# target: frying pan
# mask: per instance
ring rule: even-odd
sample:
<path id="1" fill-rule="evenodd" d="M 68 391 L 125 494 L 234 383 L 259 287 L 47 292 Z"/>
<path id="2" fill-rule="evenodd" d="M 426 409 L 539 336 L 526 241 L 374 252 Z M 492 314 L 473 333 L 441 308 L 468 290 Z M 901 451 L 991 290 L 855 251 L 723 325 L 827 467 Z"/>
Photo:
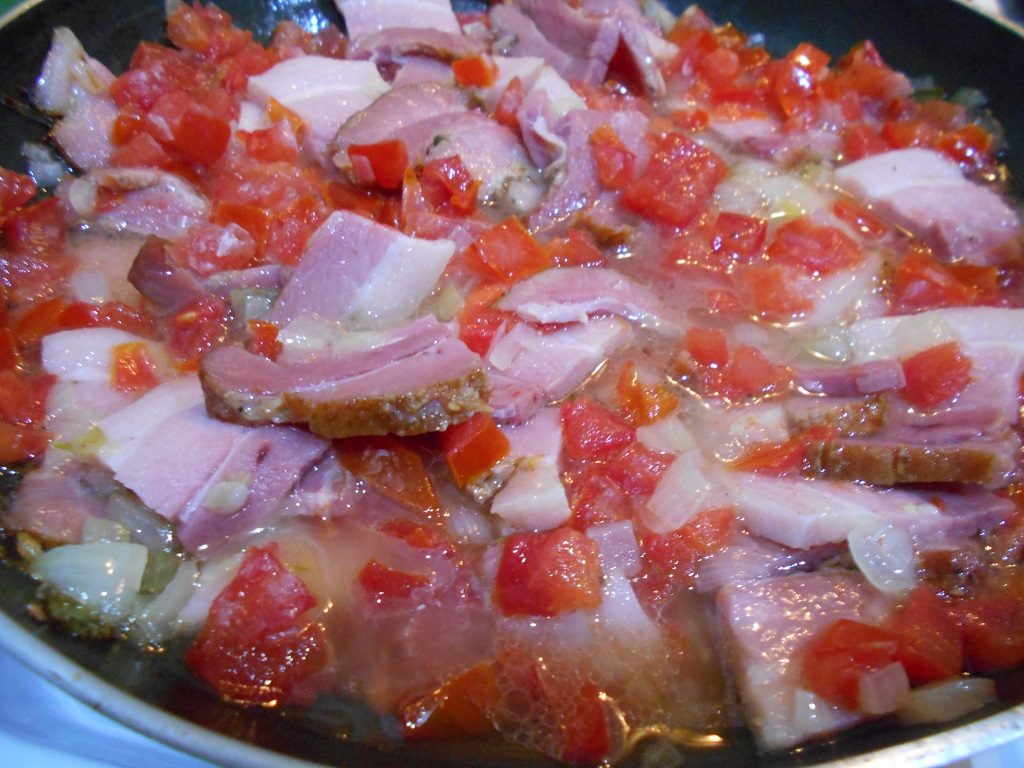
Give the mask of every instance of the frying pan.
<path id="1" fill-rule="evenodd" d="M 399 746 L 379 735 L 372 714 L 348 700 L 325 701 L 306 711 L 273 711 L 233 706 L 219 701 L 196 684 L 171 649 L 161 655 L 74 637 L 31 620 L 25 609 L 34 592 L 34 582 L 9 557 L 0 562 L 0 643 L 14 656 L 89 705 L 154 738 L 223 765 L 269 768 L 317 765 L 384 768 L 555 766 L 539 755 L 491 740 Z M 745 32 L 763 32 L 768 49 L 777 56 L 808 40 L 837 57 L 861 40 L 871 38 L 888 63 L 914 77 L 929 75 L 948 90 L 975 88 L 984 92 L 1003 129 L 1007 144 L 1004 159 L 1012 177 L 1011 191 L 1024 198 L 1024 37 L 1020 28 L 996 21 L 951 0 L 707 0 L 701 5 L 716 21 L 731 21 Z M 1015 670 L 997 680 L 1001 703 L 947 726 L 905 728 L 882 722 L 864 726 L 834 739 L 779 753 L 759 754 L 743 729 L 723 733 L 721 743 L 682 745 L 654 739 L 646 741 L 625 760 L 627 766 L 669 766 L 779 768 L 824 764 L 837 768 L 942 765 L 1024 735 L 1024 670 Z M 33 84 L 55 25 L 70 26 L 91 54 L 117 72 L 125 70 L 138 41 L 163 39 L 164 0 L 30 0 L 0 18 L 0 94 L 15 97 Z M 291 19 L 312 32 L 341 18 L 328 0 L 219 0 L 217 4 L 264 41 L 279 20 Z M 21 143 L 40 139 L 45 129 L 10 110 L 0 110 L 0 165 L 24 171 Z M 0 498 L 10 479 L 0 473 Z M 686 2 L 667 2 L 678 13 Z M 473 7 L 469 2 L 455 3 L 462 9 Z"/>

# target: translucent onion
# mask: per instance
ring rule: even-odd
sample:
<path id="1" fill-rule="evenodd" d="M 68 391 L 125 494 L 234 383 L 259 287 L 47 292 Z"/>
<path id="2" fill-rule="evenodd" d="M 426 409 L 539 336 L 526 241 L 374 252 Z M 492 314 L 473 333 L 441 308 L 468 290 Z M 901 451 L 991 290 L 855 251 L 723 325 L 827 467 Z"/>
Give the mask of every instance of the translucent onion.
<path id="1" fill-rule="evenodd" d="M 899 707 L 911 688 L 903 663 L 895 662 L 876 670 L 872 670 L 861 675 L 858 681 L 858 703 L 861 710 L 870 715 L 881 715 L 893 712 Z"/>
<path id="2" fill-rule="evenodd" d="M 640 555 L 636 536 L 632 522 L 627 520 L 598 524 L 587 529 L 587 536 L 597 543 L 603 572 L 618 571 L 628 577 L 636 576 L 640 571 Z"/>
<path id="3" fill-rule="evenodd" d="M 959 718 L 996 701 L 996 687 L 993 680 L 979 677 L 961 677 L 929 684 L 914 689 L 909 692 L 896 712 L 899 719 L 906 724 L 924 724 L 943 723 Z"/>
<path id="4" fill-rule="evenodd" d="M 636 437 L 644 446 L 661 453 L 667 453 L 680 454 L 697 446 L 692 434 L 684 424 L 682 420 L 674 416 L 670 416 L 637 428 Z"/>
<path id="5" fill-rule="evenodd" d="M 129 614 L 137 598 L 148 556 L 147 549 L 141 544 L 96 542 L 55 547 L 34 559 L 30 567 L 31 574 L 48 586 L 106 620 L 121 621 Z"/>
<path id="6" fill-rule="evenodd" d="M 887 593 L 901 595 L 909 593 L 916 585 L 916 559 L 912 540 L 907 532 L 873 518 L 868 518 L 855 526 L 848 536 L 849 550 L 857 566 L 872 585 Z"/>
<path id="7" fill-rule="evenodd" d="M 174 576 L 163 590 L 145 606 L 138 616 L 133 626 L 133 632 L 145 643 L 152 645 L 160 645 L 170 637 L 181 625 L 181 613 L 195 593 L 198 585 L 199 571 L 193 562 L 180 562 Z"/>

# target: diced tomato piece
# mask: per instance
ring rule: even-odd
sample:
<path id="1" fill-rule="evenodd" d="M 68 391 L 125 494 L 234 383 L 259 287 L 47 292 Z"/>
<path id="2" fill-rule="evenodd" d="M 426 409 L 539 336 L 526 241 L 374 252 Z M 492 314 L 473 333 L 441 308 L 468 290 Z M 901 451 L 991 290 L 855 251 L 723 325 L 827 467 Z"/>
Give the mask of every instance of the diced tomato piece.
<path id="1" fill-rule="evenodd" d="M 893 278 L 891 285 L 893 308 L 900 312 L 912 312 L 954 306 L 966 306 L 974 304 L 979 292 L 971 286 L 960 281 L 949 267 L 944 266 L 928 256 L 917 251 L 912 251 L 903 261 Z"/>
<path id="2" fill-rule="evenodd" d="M 467 297 L 463 308 L 458 315 L 459 337 L 471 350 L 484 356 L 490 348 L 495 336 L 502 327 L 512 327 L 518 320 L 513 314 L 490 307 L 505 291 L 504 286 L 494 283 L 486 283 L 474 289 Z"/>
<path id="3" fill-rule="evenodd" d="M 559 733 L 561 744 L 557 757 L 561 760 L 571 765 L 596 764 L 607 758 L 611 750 L 611 741 L 605 708 L 604 695 L 594 682 L 587 680 L 581 683 L 576 691 L 566 691 L 567 697 L 564 701 L 572 701 L 574 705 L 570 716 L 563 721 Z"/>
<path id="4" fill-rule="evenodd" d="M 841 220 L 865 236 L 878 239 L 888 232 L 888 227 L 862 206 L 847 198 L 843 197 L 838 199 L 833 206 L 833 213 Z"/>
<path id="5" fill-rule="evenodd" d="M 482 477 L 500 461 L 508 455 L 510 450 L 509 440 L 499 428 L 490 414 L 484 413 L 475 413 L 469 419 L 451 426 L 439 435 L 439 446 L 458 486 L 463 487 L 474 480 Z"/>
<path id="6" fill-rule="evenodd" d="M 10 328 L 4 327 L 0 327 L 0 371 L 17 369 L 21 369 L 24 362 L 18 350 L 18 345 L 13 333 Z"/>
<path id="7" fill-rule="evenodd" d="M 583 397 L 563 403 L 560 410 L 563 430 L 563 450 L 569 458 L 582 460 L 601 460 L 610 458 L 631 443 L 635 436 L 635 430 L 616 415 L 589 397 Z"/>
<path id="8" fill-rule="evenodd" d="M 62 329 L 61 318 L 68 306 L 68 302 L 60 298 L 33 303 L 25 314 L 18 318 L 12 329 L 19 345 L 24 347 L 37 343 L 45 336 Z"/>
<path id="9" fill-rule="evenodd" d="M 896 632 L 849 619 L 840 619 L 810 642 L 803 659 L 803 681 L 807 688 L 830 702 L 855 710 L 860 709 L 860 681 L 863 675 L 882 668 L 898 660 L 900 637 Z"/>
<path id="10" fill-rule="evenodd" d="M 514 283 L 552 266 L 551 258 L 517 218 L 512 217 L 489 229 L 467 248 L 466 255 L 468 262 L 475 270 L 489 278 L 507 284 Z"/>
<path id="11" fill-rule="evenodd" d="M 767 234 L 767 222 L 761 219 L 724 211 L 719 213 L 712 228 L 711 241 L 712 252 L 731 261 L 748 263 L 761 254 Z"/>
<path id="12" fill-rule="evenodd" d="M 450 157 L 430 159 L 424 166 L 419 176 L 419 180 L 424 196 L 437 212 L 447 215 L 469 215 L 475 210 L 480 182 L 472 178 L 459 156 L 455 155 Z"/>
<path id="13" fill-rule="evenodd" d="M 429 577 L 425 575 L 398 571 L 380 563 L 376 559 L 372 559 L 360 571 L 357 577 L 357 582 L 371 600 L 379 605 L 385 604 L 392 600 L 409 597 L 417 590 L 429 586 L 431 582 Z"/>
<path id="14" fill-rule="evenodd" d="M 436 527 L 429 527 L 421 522 L 407 518 L 391 518 L 379 526 L 377 530 L 384 534 L 400 539 L 416 549 L 440 549 L 446 547 L 448 543 Z"/>
<path id="15" fill-rule="evenodd" d="M 883 139 L 893 148 L 901 149 L 911 147 L 932 147 L 935 143 L 939 136 L 939 131 L 932 125 L 922 120 L 903 120 L 888 120 L 883 124 L 880 134 Z"/>
<path id="16" fill-rule="evenodd" d="M 27 377 L 10 370 L 0 371 L 0 421 L 25 426 L 41 425 L 46 415 L 45 402 L 51 387 L 56 380 L 53 376 L 47 375 Z"/>
<path id="17" fill-rule="evenodd" d="M 830 274 L 857 266 L 863 262 L 864 254 L 856 243 L 836 227 L 814 224 L 808 217 L 804 216 L 788 222 L 779 227 L 772 242 L 768 247 L 766 253 L 771 262 L 799 266 L 811 275 Z"/>
<path id="18" fill-rule="evenodd" d="M 65 242 L 66 223 L 60 201 L 56 198 L 48 198 L 35 204 L 11 211 L 3 221 L 1 232 L 6 247 L 14 251 L 23 253 L 48 254 L 62 250 Z"/>
<path id="19" fill-rule="evenodd" d="M 496 81 L 498 73 L 498 68 L 493 58 L 488 55 L 483 55 L 455 60 L 452 64 L 453 73 L 457 84 L 462 87 L 477 87 L 486 88 L 492 86 Z"/>
<path id="20" fill-rule="evenodd" d="M 747 396 L 765 395 L 782 391 L 787 387 L 790 379 L 788 369 L 784 366 L 774 364 L 759 350 L 749 345 L 739 344 L 733 352 L 725 379 L 726 385 L 736 394 Z"/>
<path id="21" fill-rule="evenodd" d="M 49 444 L 47 433 L 41 429 L 32 426 L 16 425 L 0 421 L 0 466 L 8 466 L 30 460 L 42 456 Z"/>
<path id="22" fill-rule="evenodd" d="M 347 151 L 356 178 L 365 183 L 374 183 L 383 188 L 393 190 L 401 189 L 406 169 L 410 161 L 405 144 L 399 138 L 368 145 L 351 144 Z"/>
<path id="23" fill-rule="evenodd" d="M 929 348 L 910 357 L 903 362 L 903 367 L 906 383 L 900 394 L 913 405 L 925 409 L 931 409 L 952 400 L 960 394 L 971 381 L 971 360 L 963 352 L 958 342 L 947 342 Z"/>
<path id="24" fill-rule="evenodd" d="M 888 151 L 890 147 L 887 141 L 878 134 L 874 129 L 862 122 L 846 125 L 841 131 L 844 149 L 843 153 L 846 160 L 851 162 Z"/>
<path id="25" fill-rule="evenodd" d="M 324 669 L 328 661 L 327 639 L 323 626 L 304 617 L 316 606 L 316 599 L 296 576 L 280 562 L 274 547 L 250 549 L 236 576 L 213 601 L 206 623 L 185 654 L 186 665 L 219 695 L 235 701 L 268 705 L 306 699 L 303 686 L 311 677 Z"/>
<path id="26" fill-rule="evenodd" d="M 729 360 L 729 352 L 727 339 L 723 331 L 713 328 L 694 326 L 687 330 L 684 341 L 686 350 L 698 366 L 719 369 L 724 369 Z"/>
<path id="27" fill-rule="evenodd" d="M 114 80 L 109 91 L 117 106 L 122 109 L 129 105 L 134 105 L 144 110 L 150 110 L 161 96 L 175 89 L 190 87 L 199 81 L 199 72 L 184 52 L 144 40 L 137 48 L 127 71 Z"/>
<path id="28" fill-rule="evenodd" d="M 570 487 L 570 507 L 573 513 L 572 526 L 578 530 L 584 531 L 593 525 L 631 519 L 635 512 L 634 500 L 623 487 L 603 475 L 604 465 L 594 465 L 590 473 L 586 474 Z"/>
<path id="29" fill-rule="evenodd" d="M 116 346 L 113 350 L 113 358 L 111 368 L 111 384 L 115 390 L 126 393 L 132 393 L 146 391 L 156 386 L 160 381 L 156 366 L 149 352 L 145 342 L 131 342 Z"/>
<path id="30" fill-rule="evenodd" d="M 26 205 L 35 195 L 37 191 L 34 180 L 30 176 L 12 171 L 5 168 L 0 168 L 0 218 L 14 209 Z"/>
<path id="31" fill-rule="evenodd" d="M 400 714 L 401 727 L 403 738 L 414 741 L 452 738 L 482 735 L 494 731 L 494 726 L 487 714 L 490 705 L 498 699 L 499 691 L 496 677 L 492 665 L 478 664 L 432 691 L 417 698 L 403 707 Z"/>
<path id="32" fill-rule="evenodd" d="M 720 89 L 730 85 L 742 70 L 739 54 L 735 51 L 728 48 L 719 47 L 700 58 L 697 63 L 697 71 L 710 86 L 714 90 Z"/>
<path id="33" fill-rule="evenodd" d="M 1024 661 L 1024 603 L 1010 596 L 998 594 L 984 594 L 978 597 L 973 597 L 955 602 L 953 607 L 961 630 L 968 669 L 973 672 L 982 673 L 1013 667 Z"/>
<path id="34" fill-rule="evenodd" d="M 591 135 L 589 140 L 595 159 L 598 177 L 605 188 L 615 190 L 622 189 L 632 181 L 636 155 L 626 147 L 610 124 L 603 122 Z"/>
<path id="35" fill-rule="evenodd" d="M 600 560 L 596 543 L 581 533 L 571 528 L 560 528 L 548 532 L 515 534 L 506 540 L 499 565 L 495 589 L 495 601 L 505 615 L 552 616 L 567 612 L 597 608 L 601 602 Z"/>
<path id="36" fill-rule="evenodd" d="M 174 172 L 179 170 L 181 164 L 171 156 L 165 148 L 149 133 L 140 132 L 121 145 L 116 147 L 112 153 L 109 161 L 112 166 L 130 168 L 135 167 L 160 169 Z"/>
<path id="37" fill-rule="evenodd" d="M 603 253 L 595 244 L 592 237 L 584 231 L 571 227 L 567 232 L 566 237 L 551 240 L 546 247 L 548 253 L 554 265 L 559 267 L 578 266 L 606 266 L 607 260 Z"/>
<path id="38" fill-rule="evenodd" d="M 630 423 L 639 426 L 652 423 L 674 411 L 679 403 L 678 397 L 661 385 L 644 383 L 640 379 L 635 363 L 629 363 L 623 370 L 616 387 L 616 399 L 620 409 Z"/>
<path id="39" fill-rule="evenodd" d="M 993 143 L 993 138 L 991 134 L 976 124 L 972 123 L 962 128 L 944 133 L 935 141 L 935 147 L 968 171 L 976 170 L 985 166 L 991 158 Z"/>
<path id="40" fill-rule="evenodd" d="M 880 103 L 886 100 L 906 93 L 907 85 L 905 78 L 886 65 L 873 43 L 867 41 L 856 46 L 833 68 L 831 77 L 836 93 L 851 91 Z"/>
<path id="41" fill-rule="evenodd" d="M 904 604 L 886 624 L 886 628 L 898 633 L 901 639 L 896 658 L 903 664 L 912 685 L 920 685 L 955 676 L 961 673 L 964 661 L 964 647 L 957 621 L 946 604 L 928 586 L 920 585 L 912 591 Z"/>
<path id="42" fill-rule="evenodd" d="M 271 223 L 269 234 L 266 243 L 266 252 L 274 255 L 283 263 L 289 265 L 298 264 L 304 254 L 306 244 L 309 238 L 327 216 L 327 211 L 321 200 L 313 195 L 305 195 L 294 200 L 281 210 Z"/>
<path id="43" fill-rule="evenodd" d="M 273 211 L 263 205 L 231 202 L 221 200 L 215 203 L 210 218 L 214 223 L 223 225 L 236 224 L 249 233 L 256 244 L 258 255 L 262 256 L 266 253 L 275 219 Z"/>
<path id="44" fill-rule="evenodd" d="M 809 43 L 801 43 L 782 60 L 773 65 L 772 91 L 783 114 L 787 116 L 793 116 L 817 105 L 821 98 L 821 93 L 818 84 L 827 71 L 829 56 Z"/>
<path id="45" fill-rule="evenodd" d="M 336 446 L 341 463 L 351 472 L 391 498 L 416 512 L 429 516 L 439 514 L 440 505 L 422 459 L 419 454 L 394 437 L 369 437 L 337 441 Z"/>
<path id="46" fill-rule="evenodd" d="M 227 120 L 199 104 L 194 104 L 188 108 L 179 123 L 173 137 L 173 146 L 185 159 L 203 167 L 211 167 L 224 153 L 231 138 L 231 126 Z"/>
<path id="47" fill-rule="evenodd" d="M 173 246 L 176 258 L 181 250 L 180 261 L 188 265 L 191 270 L 202 277 L 206 277 L 222 271 L 243 269 L 254 265 L 257 260 L 256 244 L 251 235 L 240 226 L 232 222 L 225 225 L 214 224 L 204 221 L 192 226 L 188 231 L 182 244 L 178 247 Z"/>
<path id="48" fill-rule="evenodd" d="M 628 209 L 658 222 L 677 227 L 684 227 L 704 209 L 718 184 L 725 176 L 727 169 L 726 162 L 711 150 L 678 133 L 671 132 L 659 141 L 651 158 L 641 175 L 627 186 L 621 197 L 621 204 Z"/>
<path id="49" fill-rule="evenodd" d="M 198 366 L 200 357 L 227 337 L 230 312 L 223 300 L 213 296 L 204 296 L 189 301 L 172 315 L 167 324 L 168 346 L 172 358 L 176 366 L 182 370 L 195 370 Z"/>
<path id="50" fill-rule="evenodd" d="M 731 508 L 723 507 L 699 512 L 677 529 L 664 533 L 658 533 L 645 529 L 641 531 L 640 544 L 645 559 L 683 578 L 693 578 L 700 560 L 724 548 L 733 537 L 735 526 L 735 513 Z"/>
<path id="51" fill-rule="evenodd" d="M 273 323 L 263 320 L 256 319 L 247 321 L 250 339 L 246 347 L 249 351 L 275 361 L 282 350 L 283 344 L 279 338 L 279 327 Z"/>
<path id="52" fill-rule="evenodd" d="M 493 116 L 496 122 L 513 131 L 518 137 L 521 133 L 521 128 L 518 119 L 518 112 L 522 105 L 525 95 L 525 90 L 522 80 L 516 75 L 511 80 L 500 97 Z"/>
<path id="53" fill-rule="evenodd" d="M 662 475 L 672 461 L 672 457 L 652 450 L 638 441 L 634 441 L 615 457 L 608 461 L 604 468 L 607 477 L 629 493 L 638 497 L 648 497 L 654 492 Z"/>
<path id="54" fill-rule="evenodd" d="M 770 264 L 762 266 L 755 265 L 744 275 L 750 287 L 751 296 L 756 314 L 768 320 L 783 321 L 802 316 L 814 306 L 812 299 L 806 295 L 798 279 L 805 271 L 801 268 L 791 267 L 781 264 Z"/>

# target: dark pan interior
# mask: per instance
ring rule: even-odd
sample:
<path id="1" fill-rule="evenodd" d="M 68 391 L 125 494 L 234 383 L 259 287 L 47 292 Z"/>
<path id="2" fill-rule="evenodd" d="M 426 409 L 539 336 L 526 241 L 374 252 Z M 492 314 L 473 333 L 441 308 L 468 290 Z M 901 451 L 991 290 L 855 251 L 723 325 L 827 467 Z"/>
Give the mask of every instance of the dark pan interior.
<path id="1" fill-rule="evenodd" d="M 719 22 L 730 21 L 745 32 L 763 32 L 770 51 L 780 55 L 802 41 L 810 41 L 837 57 L 863 39 L 871 38 L 889 63 L 915 77 L 930 75 L 951 92 L 964 86 L 983 90 L 1004 129 L 1008 146 L 1005 157 L 1018 196 L 1024 195 L 1024 106 L 1020 75 L 1024 54 L 1024 37 L 950 0 L 789 0 L 784 5 L 763 0 L 709 0 L 701 6 Z M 15 566 L 0 563 L 0 608 L 24 630 L 96 675 L 143 702 L 232 738 L 315 763 L 370 768 L 428 766 L 541 766 L 554 764 L 529 753 L 489 742 L 378 748 L 338 739 L 340 730 L 356 735 L 368 728 L 369 714 L 347 702 L 332 702 L 307 713 L 283 713 L 234 707 L 217 701 L 197 687 L 172 653 L 154 655 L 125 647 L 75 639 L 29 620 L 25 608 L 33 593 L 32 581 Z M 48 46 L 52 27 L 65 24 L 77 34 L 88 51 L 118 73 L 124 70 L 138 41 L 163 39 L 164 4 L 162 0 L 44 0 L 13 17 L 0 32 L 0 93 L 16 98 L 32 84 Z M 836 740 L 785 753 L 759 755 L 743 731 L 726 734 L 724 746 L 691 750 L 650 742 L 627 759 L 627 765 L 750 766 L 773 767 L 810 765 L 864 754 L 945 730 L 941 728 L 898 729 L 882 723 L 863 728 Z M 264 40 L 280 19 L 292 19 L 310 31 L 342 20 L 328 0 L 221 0 L 217 4 Z M 19 150 L 25 140 L 40 140 L 45 128 L 11 110 L 0 110 L 0 165 L 21 170 L 26 166 Z M 1005 707 L 1024 701 L 1024 675 L 1016 674 L 999 681 Z M 205 757 L 237 765 L 257 764 L 228 750 L 214 753 L 196 747 Z M 258 763 L 272 767 L 276 760 L 269 754 Z M 190 744 L 187 735 L 176 740 L 179 747 Z M 678 12 L 685 3 L 669 3 Z"/>

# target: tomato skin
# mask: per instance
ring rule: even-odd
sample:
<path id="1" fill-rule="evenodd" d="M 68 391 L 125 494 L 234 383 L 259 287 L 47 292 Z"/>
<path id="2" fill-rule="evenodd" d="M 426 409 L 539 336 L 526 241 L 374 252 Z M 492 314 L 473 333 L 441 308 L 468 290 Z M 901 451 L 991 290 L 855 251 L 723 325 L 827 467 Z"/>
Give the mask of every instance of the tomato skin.
<path id="1" fill-rule="evenodd" d="M 582 230 L 572 228 L 567 231 L 566 237 L 552 240 L 547 244 L 546 249 L 554 265 L 558 267 L 577 266 L 606 266 L 607 260 L 602 252 L 595 244 L 592 237 Z"/>
<path id="2" fill-rule="evenodd" d="M 552 266 L 551 258 L 517 218 L 512 217 L 489 229 L 467 248 L 466 253 L 467 261 L 474 270 L 487 278 L 507 285 L 518 281 L 544 270 Z"/>
<path id="3" fill-rule="evenodd" d="M 662 475 L 672 461 L 671 457 L 651 450 L 638 441 L 634 441 L 605 465 L 605 471 L 608 478 L 632 495 L 641 498 L 650 497 L 654 492 Z"/>
<path id="4" fill-rule="evenodd" d="M 778 229 L 772 242 L 765 251 L 770 262 L 797 266 L 812 275 L 826 275 L 854 267 L 864 262 L 864 255 L 858 245 L 838 228 L 826 225 L 816 225 L 805 216 L 785 223 Z"/>
<path id="5" fill-rule="evenodd" d="M 698 144 L 682 134 L 670 132 L 659 141 L 651 158 L 641 175 L 626 187 L 621 198 L 621 203 L 625 208 L 660 223 L 681 228 L 690 223 L 706 206 L 714 190 L 727 172 L 726 162 L 712 151 Z"/>
<path id="6" fill-rule="evenodd" d="M 499 693 L 495 672 L 491 665 L 480 663 L 434 690 L 404 705 L 400 713 L 401 731 L 404 739 L 414 741 L 483 735 L 494 730 L 494 726 L 487 715 L 488 705 L 497 700 Z"/>
<path id="7" fill-rule="evenodd" d="M 432 159 L 425 164 L 418 178 L 425 197 L 435 210 L 442 214 L 461 216 L 469 215 L 476 209 L 477 197 L 480 182 L 472 178 L 459 156 Z"/>
<path id="8" fill-rule="evenodd" d="M 878 239 L 888 232 L 888 228 L 868 211 L 856 203 L 846 198 L 840 198 L 833 206 L 833 213 L 841 220 L 865 236 Z"/>
<path id="9" fill-rule="evenodd" d="M 679 401 L 675 395 L 664 387 L 657 385 L 646 384 L 640 380 L 635 363 L 630 362 L 623 370 L 616 387 L 616 400 L 620 410 L 631 424 L 640 426 L 652 423 L 666 416 L 678 407 Z"/>
<path id="10" fill-rule="evenodd" d="M 740 262 L 749 263 L 762 252 L 767 233 L 767 224 L 765 220 L 730 212 L 724 211 L 719 213 L 712 228 L 711 241 L 711 251 L 729 262 Z"/>
<path id="11" fill-rule="evenodd" d="M 594 465 L 592 471 L 570 487 L 570 507 L 573 513 L 572 524 L 577 530 L 584 531 L 594 525 L 631 519 L 635 513 L 633 499 L 621 485 L 603 475 L 603 465 Z"/>
<path id="12" fill-rule="evenodd" d="M 589 141 L 594 154 L 598 178 L 606 189 L 617 190 L 622 189 L 632 181 L 636 156 L 623 143 L 609 123 L 603 123 L 591 135 Z"/>
<path id="13" fill-rule="evenodd" d="M 961 346 L 956 342 L 947 342 L 922 351 L 904 361 L 903 368 L 907 384 L 901 391 L 902 396 L 914 406 L 925 409 L 932 409 L 957 397 L 972 380 L 970 358 L 963 354 Z"/>
<path id="14" fill-rule="evenodd" d="M 170 318 L 167 325 L 168 347 L 175 365 L 182 370 L 197 370 L 201 356 L 227 337 L 230 310 L 222 300 L 213 296 L 202 296 L 186 303 Z"/>
<path id="15" fill-rule="evenodd" d="M 913 251 L 904 259 L 892 280 L 891 287 L 893 308 L 898 312 L 907 313 L 953 306 L 968 306 L 977 302 L 979 292 L 973 287 L 960 281 L 951 269 L 939 263 L 922 253 Z"/>
<path id="16" fill-rule="evenodd" d="M 510 442 L 489 413 L 476 413 L 467 420 L 451 426 L 438 436 L 439 445 L 446 462 L 451 470 L 456 483 L 460 488 L 483 476 L 510 453 Z"/>
<path id="17" fill-rule="evenodd" d="M 21 253 L 47 254 L 64 249 L 66 224 L 61 204 L 57 198 L 48 198 L 33 205 L 14 210 L 4 220 L 0 231 L 7 247 L 13 251 Z"/>
<path id="18" fill-rule="evenodd" d="M 452 63 L 452 69 L 457 84 L 462 87 L 479 87 L 486 88 L 492 86 L 496 81 L 498 73 L 498 67 L 491 56 L 476 56 L 457 60 Z"/>
<path id="19" fill-rule="evenodd" d="M 35 195 L 37 191 L 34 180 L 30 176 L 0 167 L 0 218 L 16 208 L 26 205 Z"/>
<path id="20" fill-rule="evenodd" d="M 955 612 L 962 634 L 968 669 L 974 672 L 984 673 L 1016 666 L 1024 660 L 1024 607 L 1020 601 L 1009 596 L 998 594 L 987 594 L 959 601 L 955 605 Z"/>
<path id="21" fill-rule="evenodd" d="M 392 190 L 401 189 L 406 169 L 409 163 L 408 153 L 404 143 L 398 139 L 392 139 L 369 145 L 350 144 L 347 151 L 356 179 L 366 183 L 374 183 L 385 189 Z"/>
<path id="22" fill-rule="evenodd" d="M 458 316 L 459 337 L 468 348 L 480 355 L 486 355 L 496 335 L 503 327 L 510 328 L 518 322 L 515 315 L 489 306 L 504 293 L 504 286 L 496 283 L 486 283 L 473 289 L 467 297 L 464 305 Z"/>
<path id="23" fill-rule="evenodd" d="M 563 430 L 563 452 L 570 458 L 580 460 L 599 460 L 608 459 L 633 441 L 635 436 L 635 430 L 613 413 L 590 398 L 582 397 L 573 401 L 563 403 L 560 410 Z"/>
<path id="24" fill-rule="evenodd" d="M 220 696 L 239 702 L 271 705 L 304 699 L 302 685 L 312 676 L 324 669 L 328 662 L 327 638 L 323 626 L 302 618 L 318 604 L 315 598 L 298 578 L 282 564 L 274 546 L 249 550 L 236 576 L 213 601 L 206 623 L 185 655 L 186 665 Z"/>
<path id="25" fill-rule="evenodd" d="M 500 610 L 507 616 L 553 616 L 567 612 L 597 608 L 601 602 L 600 562 L 596 543 L 572 528 L 561 528 L 546 532 L 515 534 L 506 540 L 498 569 L 494 598 Z"/>
<path id="26" fill-rule="evenodd" d="M 126 393 L 132 393 L 146 391 L 156 386 L 160 381 L 155 365 L 150 356 L 145 342 L 131 342 L 114 347 L 111 375 L 111 384 L 115 390 Z"/>
<path id="27" fill-rule="evenodd" d="M 340 440 L 335 443 L 339 458 L 345 468 L 391 498 L 416 512 L 429 516 L 440 513 L 440 505 L 421 457 L 403 442 L 393 437 L 371 437 Z"/>
<path id="28" fill-rule="evenodd" d="M 900 637 L 896 632 L 849 619 L 840 619 L 823 632 L 812 639 L 807 648 L 803 661 L 803 681 L 808 689 L 829 701 L 855 711 L 860 708 L 859 681 L 864 674 L 880 669 L 897 660 Z"/>
<path id="29" fill-rule="evenodd" d="M 407 573 L 393 569 L 381 563 L 373 558 L 361 569 L 357 577 L 357 582 L 371 601 L 379 605 L 384 605 L 393 600 L 410 597 L 416 590 L 430 586 L 430 578 L 422 574 Z"/>
<path id="30" fill-rule="evenodd" d="M 646 560 L 681 577 L 691 579 L 700 560 L 722 549 L 732 538 L 736 526 L 734 510 L 724 507 L 701 511 L 677 529 L 664 533 L 658 533 L 645 529 L 640 532 L 640 546 Z"/>
<path id="31" fill-rule="evenodd" d="M 900 634 L 901 640 L 895 659 L 903 664 L 912 685 L 925 684 L 955 676 L 962 672 L 964 661 L 964 646 L 959 627 L 947 604 L 925 585 L 920 585 L 912 591 L 903 605 L 886 624 L 886 628 Z"/>

